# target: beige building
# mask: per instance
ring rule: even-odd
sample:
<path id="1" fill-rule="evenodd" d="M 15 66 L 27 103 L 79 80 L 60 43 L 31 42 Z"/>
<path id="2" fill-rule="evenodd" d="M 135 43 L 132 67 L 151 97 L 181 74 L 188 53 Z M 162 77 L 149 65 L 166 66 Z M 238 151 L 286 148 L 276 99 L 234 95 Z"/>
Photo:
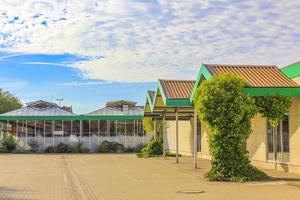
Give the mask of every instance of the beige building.
<path id="1" fill-rule="evenodd" d="M 145 108 L 145 117 L 151 117 L 158 120 L 165 120 L 164 137 L 164 145 L 166 150 L 175 153 L 177 152 L 182 155 L 195 156 L 206 159 L 210 159 L 208 143 L 208 131 L 203 123 L 198 120 L 194 120 L 194 109 L 192 100 L 196 89 L 205 80 L 209 79 L 213 76 L 217 76 L 224 73 L 229 73 L 237 75 L 241 77 L 247 81 L 248 85 L 245 89 L 245 93 L 254 96 L 262 96 L 272 94 L 280 94 L 292 97 L 292 105 L 288 113 L 282 120 L 278 128 L 277 134 L 273 132 L 266 119 L 258 115 L 252 119 L 252 133 L 247 142 L 247 148 L 252 164 L 259 167 L 289 172 L 300 173 L 300 63 L 295 63 L 280 70 L 277 66 L 215 65 L 202 64 L 196 81 L 172 80 L 159 80 L 156 90 L 148 93 Z"/>

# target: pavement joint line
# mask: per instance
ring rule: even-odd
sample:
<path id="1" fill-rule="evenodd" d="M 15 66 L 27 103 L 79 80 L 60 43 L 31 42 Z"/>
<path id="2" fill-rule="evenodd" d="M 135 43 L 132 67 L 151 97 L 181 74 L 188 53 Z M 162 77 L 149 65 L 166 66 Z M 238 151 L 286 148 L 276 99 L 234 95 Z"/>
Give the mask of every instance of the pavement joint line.
<path id="1" fill-rule="evenodd" d="M 81 184 L 74 171 L 71 169 L 69 161 L 64 157 L 66 156 L 62 156 L 63 160 L 65 161 L 67 170 L 70 172 L 70 177 L 73 181 L 75 185 L 77 191 L 80 196 L 79 200 L 80 199 L 83 200 L 89 200 L 86 195 L 81 185 Z"/>

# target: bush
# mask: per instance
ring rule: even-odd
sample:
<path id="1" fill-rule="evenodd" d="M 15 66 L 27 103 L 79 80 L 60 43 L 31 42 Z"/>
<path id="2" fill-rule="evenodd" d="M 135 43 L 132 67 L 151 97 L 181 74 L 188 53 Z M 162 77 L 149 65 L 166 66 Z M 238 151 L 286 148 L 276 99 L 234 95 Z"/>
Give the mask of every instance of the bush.
<path id="1" fill-rule="evenodd" d="M 137 154 L 138 157 L 148 157 L 159 156 L 163 155 L 163 144 L 161 140 L 159 139 L 154 139 L 150 141 L 147 146 L 142 149 L 140 153 Z"/>
<path id="2" fill-rule="evenodd" d="M 129 147 L 125 148 L 125 152 L 130 153 L 140 153 L 143 148 L 145 148 L 146 145 L 142 144 L 138 144 L 138 145 L 135 146 L 137 147 Z"/>
<path id="3" fill-rule="evenodd" d="M 98 147 L 96 150 L 96 152 L 101 153 L 112 153 L 119 152 L 117 153 L 123 152 L 125 151 L 125 147 L 123 146 L 124 145 L 116 142 L 103 141 Z"/>
<path id="4" fill-rule="evenodd" d="M 197 90 L 194 99 L 195 107 L 198 115 L 201 119 L 209 128 L 210 132 L 208 141 L 212 157 L 211 162 L 211 170 L 205 175 L 209 180 L 218 181 L 229 181 L 240 182 L 260 180 L 266 178 L 266 174 L 260 171 L 251 165 L 248 157 L 248 153 L 245 148 L 247 139 L 251 132 L 251 120 L 256 114 L 258 110 L 253 99 L 249 96 L 245 95 L 244 91 L 244 87 L 247 86 L 244 80 L 234 75 L 224 74 L 203 82 Z"/>
<path id="5" fill-rule="evenodd" d="M 84 148 L 83 146 L 83 142 L 79 141 L 74 145 L 72 147 L 72 152 L 75 153 L 88 153 L 90 150 L 88 148 Z"/>
<path id="6" fill-rule="evenodd" d="M 5 153 L 9 153 L 15 150 L 17 146 L 18 143 L 16 139 L 12 134 L 8 133 L 4 133 L 2 137 L 0 139 L 0 152 Z"/>
<path id="7" fill-rule="evenodd" d="M 60 143 L 57 145 L 52 147 L 48 147 L 45 151 L 47 153 L 72 153 L 72 146 L 68 145 L 69 144 Z"/>
<path id="8" fill-rule="evenodd" d="M 30 145 L 31 151 L 36 152 L 38 152 L 39 147 L 39 143 L 38 142 L 34 140 L 30 140 L 28 143 L 29 147 Z"/>

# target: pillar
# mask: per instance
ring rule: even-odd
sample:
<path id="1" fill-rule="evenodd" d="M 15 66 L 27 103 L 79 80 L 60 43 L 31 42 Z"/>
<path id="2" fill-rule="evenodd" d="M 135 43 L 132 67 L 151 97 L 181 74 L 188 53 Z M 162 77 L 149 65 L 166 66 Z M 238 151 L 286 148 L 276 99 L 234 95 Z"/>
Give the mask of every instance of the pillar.
<path id="1" fill-rule="evenodd" d="M 178 148 L 178 108 L 176 108 L 176 163 L 179 163 L 179 159 Z"/>
<path id="2" fill-rule="evenodd" d="M 166 156 L 166 152 L 165 137 L 166 137 L 165 134 L 165 114 L 163 114 L 163 118 L 162 122 L 163 128 L 162 126 L 163 130 L 162 129 L 163 133 L 163 139 L 162 137 L 163 141 L 163 155 L 164 159 Z"/>
<path id="3" fill-rule="evenodd" d="M 197 127 L 198 119 L 196 109 L 195 107 L 194 109 L 194 132 L 193 130 L 194 134 L 194 148 L 193 146 L 194 152 L 193 156 L 194 158 L 194 167 L 196 170 L 197 166 L 197 149 L 198 143 L 197 145 L 198 140 L 197 137 L 198 125 Z"/>

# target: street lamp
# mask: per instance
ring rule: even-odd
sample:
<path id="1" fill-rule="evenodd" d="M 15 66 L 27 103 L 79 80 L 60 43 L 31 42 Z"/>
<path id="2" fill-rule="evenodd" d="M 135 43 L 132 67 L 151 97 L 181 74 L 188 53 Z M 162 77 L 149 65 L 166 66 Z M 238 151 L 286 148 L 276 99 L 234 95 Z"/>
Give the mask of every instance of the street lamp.
<path id="1" fill-rule="evenodd" d="M 55 100 L 59 101 L 59 107 L 61 107 L 61 103 L 64 99 L 62 97 L 61 99 L 57 99 Z"/>

